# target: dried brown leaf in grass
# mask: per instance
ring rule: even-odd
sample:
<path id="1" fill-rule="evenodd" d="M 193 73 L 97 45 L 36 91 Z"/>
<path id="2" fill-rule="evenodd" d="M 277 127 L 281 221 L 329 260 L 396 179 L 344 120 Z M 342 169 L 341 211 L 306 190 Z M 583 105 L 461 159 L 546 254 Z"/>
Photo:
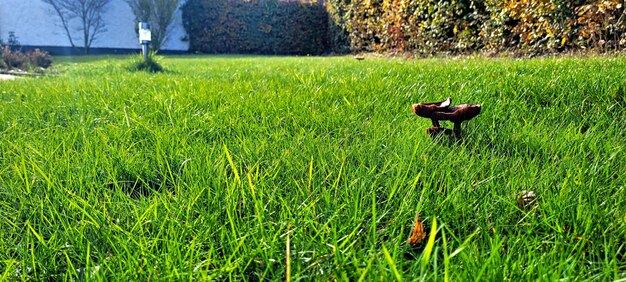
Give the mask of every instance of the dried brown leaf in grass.
<path id="1" fill-rule="evenodd" d="M 415 247 L 419 246 L 425 240 L 426 236 L 423 223 L 421 222 L 419 214 L 416 217 L 415 223 L 413 228 L 412 231 L 411 237 L 407 241 L 410 246 Z"/>

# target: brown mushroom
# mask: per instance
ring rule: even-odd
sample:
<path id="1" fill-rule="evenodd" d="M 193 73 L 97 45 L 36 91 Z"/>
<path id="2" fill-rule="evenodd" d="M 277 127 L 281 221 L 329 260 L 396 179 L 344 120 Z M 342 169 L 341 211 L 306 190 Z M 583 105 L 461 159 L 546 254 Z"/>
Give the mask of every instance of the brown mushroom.
<path id="1" fill-rule="evenodd" d="M 440 127 L 437 119 L 432 118 L 433 113 L 439 111 L 443 111 L 448 109 L 451 103 L 451 99 L 450 97 L 445 100 L 446 101 L 427 103 L 413 104 L 412 107 L 413 112 L 419 116 L 422 117 L 431 119 L 432 123 L 433 123 L 433 127 Z"/>
<path id="2" fill-rule="evenodd" d="M 440 129 L 439 120 L 447 120 L 454 123 L 454 134 L 458 137 L 460 137 L 461 131 L 461 123 L 471 119 L 481 113 L 481 105 L 477 104 L 463 104 L 451 107 L 450 108 L 451 98 L 448 98 L 447 100 L 440 102 L 415 104 L 411 106 L 414 113 L 421 117 L 432 119 L 433 128 L 426 130 L 430 135 L 437 134 L 441 132 L 448 133 L 445 129 Z"/>
<path id="3" fill-rule="evenodd" d="M 470 120 L 476 116 L 481 113 L 481 105 L 477 104 L 462 104 L 456 106 L 447 108 L 443 111 L 439 111 L 435 112 L 431 115 L 431 120 L 446 120 L 450 121 L 454 123 L 454 131 L 455 135 L 460 136 L 461 132 L 461 123 L 464 121 Z"/>

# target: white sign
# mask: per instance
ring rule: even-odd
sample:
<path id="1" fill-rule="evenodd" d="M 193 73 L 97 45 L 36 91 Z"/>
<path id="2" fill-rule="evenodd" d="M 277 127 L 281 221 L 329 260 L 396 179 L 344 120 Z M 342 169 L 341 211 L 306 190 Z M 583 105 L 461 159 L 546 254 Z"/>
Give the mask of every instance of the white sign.
<path id="1" fill-rule="evenodd" d="M 139 32 L 139 36 L 140 44 L 143 41 L 151 41 L 151 31 L 148 29 L 140 29 Z"/>

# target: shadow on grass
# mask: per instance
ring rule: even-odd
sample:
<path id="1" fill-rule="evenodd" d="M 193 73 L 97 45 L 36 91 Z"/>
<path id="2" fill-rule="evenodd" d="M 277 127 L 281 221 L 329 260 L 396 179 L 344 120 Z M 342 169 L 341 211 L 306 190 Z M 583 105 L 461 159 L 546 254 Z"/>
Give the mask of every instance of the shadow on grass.
<path id="1" fill-rule="evenodd" d="M 133 199 L 138 199 L 151 197 L 153 194 L 166 191 L 170 193 L 175 193 L 174 184 L 168 179 L 161 179 L 157 177 L 143 177 L 128 172 L 124 172 L 120 175 L 112 182 L 106 183 L 105 186 L 110 190 L 120 190 Z"/>

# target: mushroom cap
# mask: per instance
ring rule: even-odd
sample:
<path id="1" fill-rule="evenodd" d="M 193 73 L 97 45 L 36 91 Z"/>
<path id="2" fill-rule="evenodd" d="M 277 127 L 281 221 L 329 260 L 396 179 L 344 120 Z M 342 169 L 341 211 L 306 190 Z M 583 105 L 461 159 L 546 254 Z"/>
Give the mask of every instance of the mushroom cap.
<path id="1" fill-rule="evenodd" d="M 421 117 L 427 118 L 431 118 L 431 116 L 434 112 L 447 110 L 449 107 L 451 103 L 451 99 L 449 96 L 446 100 L 438 102 L 423 103 L 415 104 L 412 105 L 412 111 L 416 114 Z"/>
<path id="2" fill-rule="evenodd" d="M 455 123 L 466 121 L 471 119 L 480 114 L 481 110 L 481 104 L 462 104 L 453 107 L 449 107 L 438 111 L 432 112 L 430 118 L 438 120 L 447 120 L 451 121 Z"/>
<path id="3" fill-rule="evenodd" d="M 442 107 L 449 107 L 451 103 L 451 97 L 449 97 L 444 101 L 439 103 L 439 106 Z"/>

